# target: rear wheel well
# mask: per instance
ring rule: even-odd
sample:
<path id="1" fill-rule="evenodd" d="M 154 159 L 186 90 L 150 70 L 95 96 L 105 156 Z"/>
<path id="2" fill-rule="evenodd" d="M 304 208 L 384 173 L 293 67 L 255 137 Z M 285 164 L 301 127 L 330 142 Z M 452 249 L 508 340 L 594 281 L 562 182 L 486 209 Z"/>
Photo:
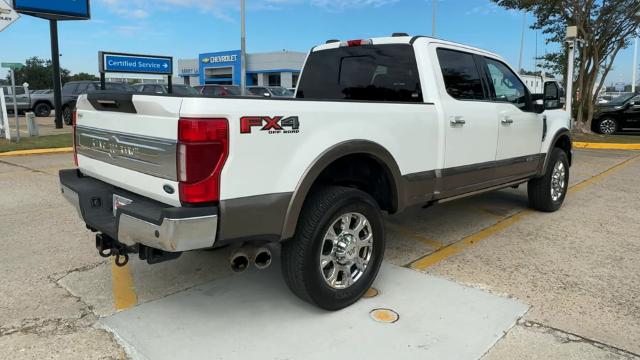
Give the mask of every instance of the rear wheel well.
<path id="1" fill-rule="evenodd" d="M 45 104 L 51 107 L 53 107 L 53 105 L 47 100 L 39 100 L 35 102 L 34 107 L 34 108 L 39 105 L 44 103 Z"/>
<path id="2" fill-rule="evenodd" d="M 359 153 L 345 156 L 334 161 L 321 172 L 312 185 L 310 193 L 321 187 L 328 186 L 340 186 L 356 188 L 367 193 L 374 198 L 382 210 L 393 213 L 397 210 L 397 196 L 392 176 L 388 168 L 379 160 L 373 156 L 368 154 Z"/>

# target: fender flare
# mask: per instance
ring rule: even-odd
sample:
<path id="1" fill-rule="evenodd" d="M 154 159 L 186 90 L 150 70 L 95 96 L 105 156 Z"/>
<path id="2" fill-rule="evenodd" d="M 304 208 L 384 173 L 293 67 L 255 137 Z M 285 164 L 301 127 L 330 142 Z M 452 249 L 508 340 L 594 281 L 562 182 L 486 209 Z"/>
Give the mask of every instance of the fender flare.
<path id="1" fill-rule="evenodd" d="M 548 165 L 549 159 L 549 155 L 551 151 L 555 146 L 560 138 L 563 136 L 568 136 L 570 143 L 570 148 L 569 161 L 571 166 L 572 158 L 571 154 L 573 147 L 570 131 L 566 128 L 560 128 L 555 134 L 552 140 L 551 140 L 549 148 L 547 150 L 545 158 L 544 156 L 544 161 L 540 163 L 540 166 L 538 172 L 538 176 L 543 176 L 546 172 Z"/>
<path id="2" fill-rule="evenodd" d="M 318 178 L 323 171 L 335 161 L 348 155 L 361 154 L 368 155 L 378 162 L 385 169 L 392 191 L 392 196 L 391 205 L 393 214 L 404 208 L 404 195 L 402 192 L 402 177 L 397 163 L 391 154 L 382 146 L 374 142 L 365 140 L 352 140 L 339 143 L 326 150 L 315 159 L 305 172 L 299 182 L 291 198 L 285 217 L 282 233 L 282 241 L 294 237 L 300 213 L 313 184 Z"/>

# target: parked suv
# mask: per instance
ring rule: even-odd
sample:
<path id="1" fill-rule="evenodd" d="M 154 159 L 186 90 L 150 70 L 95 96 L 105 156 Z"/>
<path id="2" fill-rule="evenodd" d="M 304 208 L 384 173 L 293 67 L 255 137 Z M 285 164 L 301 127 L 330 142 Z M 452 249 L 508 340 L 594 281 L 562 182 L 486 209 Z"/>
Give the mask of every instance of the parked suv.
<path id="1" fill-rule="evenodd" d="M 547 116 L 547 110 L 561 111 L 560 90 L 551 83 L 541 95 L 532 95 L 515 71 L 501 57 L 485 50 L 429 37 L 403 36 L 336 42 L 313 47 L 301 74 L 296 99 L 216 98 L 138 95 L 96 92 L 79 97 L 75 148 L 78 167 L 59 172 L 63 195 L 76 207 L 87 228 L 95 232 L 100 256 L 116 256 L 115 264 L 124 266 L 133 252 L 151 264 L 174 259 L 183 252 L 231 245 L 238 246 L 228 260 L 234 270 L 241 271 L 254 264 L 260 270 L 272 264 L 269 243 L 281 243 L 282 273 L 290 289 L 297 296 L 324 309 L 339 310 L 359 300 L 374 282 L 383 260 L 386 240 L 383 213 L 395 214 L 413 206 L 429 206 L 484 192 L 526 184 L 531 208 L 548 213 L 560 209 L 567 193 L 572 153 L 568 113 Z"/>
<path id="2" fill-rule="evenodd" d="M 62 91 L 62 112 L 64 123 L 71 126 L 72 120 L 72 113 L 76 106 L 76 102 L 79 96 L 100 89 L 100 81 L 72 81 L 74 82 L 69 82 L 64 85 Z M 131 92 L 136 92 L 130 85 L 124 83 L 108 82 L 106 84 L 106 90 L 112 91 Z"/>
<path id="3" fill-rule="evenodd" d="M 596 105 L 596 109 L 592 123 L 592 131 L 608 135 L 613 134 L 619 131 L 640 131 L 640 94 L 629 93 L 620 96 L 613 99 L 607 103 L 601 103 Z"/>

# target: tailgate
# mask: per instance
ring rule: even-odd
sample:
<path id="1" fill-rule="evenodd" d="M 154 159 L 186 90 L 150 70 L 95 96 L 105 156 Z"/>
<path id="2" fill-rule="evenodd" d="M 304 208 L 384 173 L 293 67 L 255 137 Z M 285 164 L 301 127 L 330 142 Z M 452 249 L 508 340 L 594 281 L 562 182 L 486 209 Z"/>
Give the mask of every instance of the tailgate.
<path id="1" fill-rule="evenodd" d="M 82 173 L 135 193 L 174 206 L 180 206 L 177 177 L 176 156 L 178 124 L 182 98 L 106 92 L 97 92 L 79 97 L 77 104 L 76 139 L 79 167 Z"/>

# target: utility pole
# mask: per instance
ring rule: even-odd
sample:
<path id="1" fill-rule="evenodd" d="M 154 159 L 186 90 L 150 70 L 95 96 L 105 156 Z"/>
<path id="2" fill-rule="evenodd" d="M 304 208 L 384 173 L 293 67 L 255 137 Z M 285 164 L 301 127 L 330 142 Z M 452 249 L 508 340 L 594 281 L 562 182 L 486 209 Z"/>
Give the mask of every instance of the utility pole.
<path id="1" fill-rule="evenodd" d="M 54 103 L 55 113 L 55 128 L 59 129 L 63 128 L 62 98 L 60 67 L 60 57 L 58 37 L 58 31 L 57 20 L 50 20 L 50 30 L 53 76 Z"/>
<path id="2" fill-rule="evenodd" d="M 246 73 L 247 69 L 246 58 L 246 7 L 245 0 L 241 0 L 241 95 L 244 96 L 246 95 Z"/>
<path id="3" fill-rule="evenodd" d="M 437 1 L 439 0 L 432 0 L 432 37 L 435 37 L 436 35 L 436 27 L 437 9 Z"/>
<path id="4" fill-rule="evenodd" d="M 527 16 L 526 11 L 523 16 L 522 32 L 521 37 L 520 51 L 518 69 L 518 73 L 519 71 L 520 73 L 523 68 L 523 64 L 524 46 L 525 35 L 526 23 Z"/>

